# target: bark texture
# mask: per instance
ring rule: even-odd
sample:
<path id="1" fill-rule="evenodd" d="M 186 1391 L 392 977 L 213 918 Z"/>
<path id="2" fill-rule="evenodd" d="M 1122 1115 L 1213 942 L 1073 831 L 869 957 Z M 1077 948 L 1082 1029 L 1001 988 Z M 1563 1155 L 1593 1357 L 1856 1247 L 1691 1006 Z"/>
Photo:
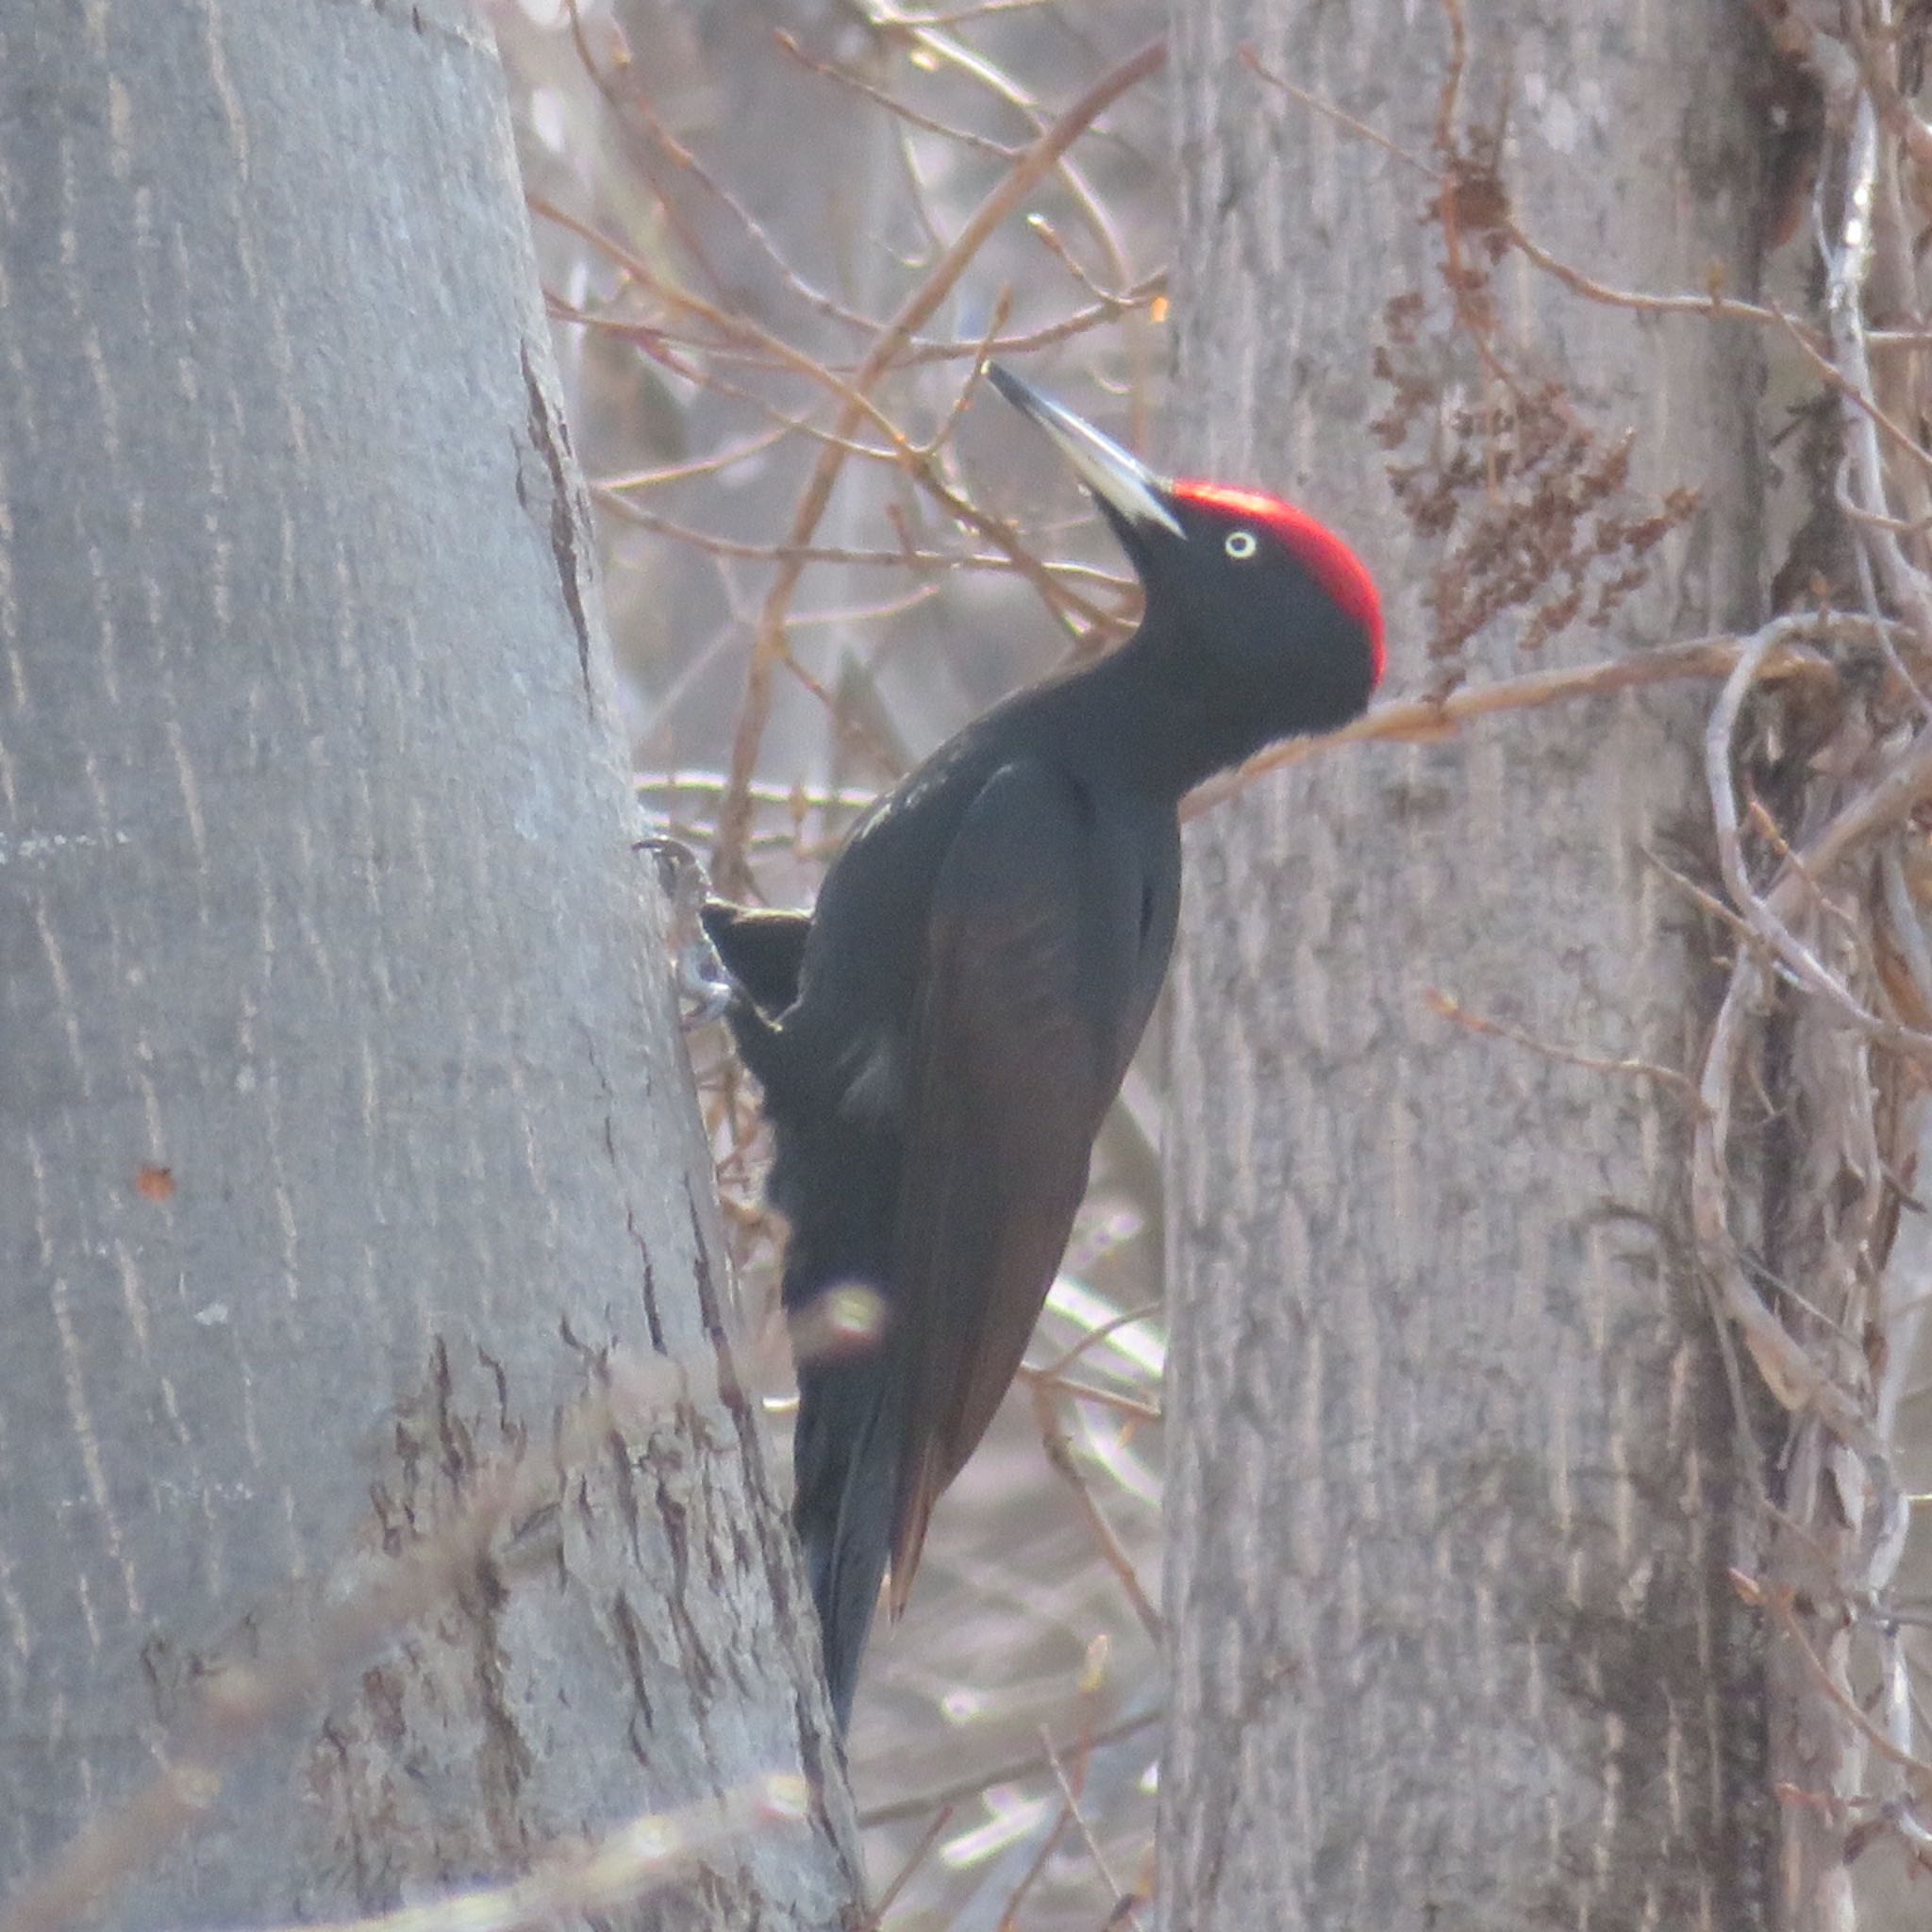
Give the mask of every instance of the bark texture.
<path id="1" fill-rule="evenodd" d="M 1590 702 L 1483 724 L 1447 744 L 1342 753 L 1260 786 L 1191 833 L 1172 1058 L 1169 1598 L 1176 1654 L 1159 1864 L 1168 1923 L 1191 1928 L 1744 1927 L 1765 1923 L 1769 1831 L 1759 1660 L 1727 1579 L 1739 1438 L 1688 1247 L 1682 1200 L 1689 1124 L 1676 1093 L 1653 1079 L 1590 1072 L 1444 1023 L 1430 990 L 1574 1052 L 1689 1068 L 1708 1017 L 1707 942 L 1657 864 L 1705 820 L 1697 749 L 1707 692 Z M 1183 194 L 1178 361 L 1187 467 L 1280 484 L 1358 541 L 1389 596 L 1393 690 L 1427 687 L 1419 591 L 1434 558 L 1395 511 L 1367 425 L 1390 405 L 1370 360 L 1391 298 L 1422 290 L 1433 328 L 1446 305 L 1430 185 L 1413 171 L 1255 77 L 1238 49 L 1429 158 L 1448 42 L 1444 10 L 1368 0 L 1350 6 L 1189 2 L 1173 13 Z M 1524 1 L 1474 8 L 1465 108 L 1491 126 L 1508 95 L 1504 167 L 1524 225 L 1556 253 L 1623 286 L 1666 290 L 1752 284 L 1758 169 L 1745 100 L 1755 52 L 1747 8 L 1716 0 L 1662 8 Z M 1637 435 L 1636 489 L 1698 484 L 1703 503 L 1605 633 L 1573 625 L 1540 654 L 1557 663 L 1748 623 L 1760 605 L 1755 345 L 1733 331 L 1591 308 L 1512 260 L 1497 278 L 1501 325 L 1530 371 L 1561 377 L 1584 420 Z M 1467 335 L 1441 353 L 1441 422 L 1486 392 Z M 1506 623 L 1483 634 L 1466 667 L 1474 677 L 1519 668 Z"/>
<path id="2" fill-rule="evenodd" d="M 106 1921 L 147 1927 L 345 1914 L 513 1870 L 552 1839 L 805 1773 L 808 1814 L 715 1843 L 646 1914 L 653 1925 L 825 1926 L 856 1916 L 851 1822 L 827 1751 L 809 1617 L 754 1407 L 718 1376 L 732 1324 L 709 1174 L 664 973 L 655 886 L 634 837 L 575 465 L 563 430 L 493 50 L 466 2 L 27 0 L 0 22 L 0 1891 L 143 1783 L 223 1663 L 298 1656 L 331 1602 L 443 1521 L 486 1465 L 550 1444 L 557 1418 L 618 1345 L 686 1365 L 689 1392 L 572 1469 L 464 1587 L 227 1779 L 195 1838 L 152 1863 Z"/>

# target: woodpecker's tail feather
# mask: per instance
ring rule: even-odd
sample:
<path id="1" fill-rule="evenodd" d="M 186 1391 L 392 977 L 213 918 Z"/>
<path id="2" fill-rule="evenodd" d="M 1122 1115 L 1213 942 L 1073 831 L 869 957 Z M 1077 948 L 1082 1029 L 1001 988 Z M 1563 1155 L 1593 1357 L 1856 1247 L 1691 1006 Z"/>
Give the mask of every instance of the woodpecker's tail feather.
<path id="1" fill-rule="evenodd" d="M 876 1349 L 859 1357 L 803 1365 L 800 1374 L 800 1410 L 794 1444 L 795 1496 L 794 1518 L 820 1621 L 828 1686 L 840 1733 L 847 1728 L 861 1657 L 875 1611 L 891 1545 L 904 1403 L 887 1349 Z"/>

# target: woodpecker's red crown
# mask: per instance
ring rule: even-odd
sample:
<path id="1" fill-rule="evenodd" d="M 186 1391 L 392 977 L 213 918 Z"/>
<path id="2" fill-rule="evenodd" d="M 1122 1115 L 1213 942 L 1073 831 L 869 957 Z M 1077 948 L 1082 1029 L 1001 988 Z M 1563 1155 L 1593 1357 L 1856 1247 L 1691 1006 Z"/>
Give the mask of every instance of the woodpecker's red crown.
<path id="1" fill-rule="evenodd" d="M 1373 686 L 1379 686 L 1386 669 L 1386 641 L 1379 591 L 1370 573 L 1355 551 L 1337 534 L 1294 506 L 1264 492 L 1198 480 L 1178 480 L 1172 485 L 1173 495 L 1184 501 L 1262 525 L 1299 560 L 1345 616 L 1360 625 L 1371 641 Z"/>

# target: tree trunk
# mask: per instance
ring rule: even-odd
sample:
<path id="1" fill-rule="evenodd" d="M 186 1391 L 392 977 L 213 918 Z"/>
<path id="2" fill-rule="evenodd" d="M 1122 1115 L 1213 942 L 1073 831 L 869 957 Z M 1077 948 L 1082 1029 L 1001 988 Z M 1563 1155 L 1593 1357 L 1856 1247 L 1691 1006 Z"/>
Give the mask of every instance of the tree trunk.
<path id="1" fill-rule="evenodd" d="M 561 422 L 493 50 L 468 3 L 27 1 L 0 25 L 0 1889 L 12 1891 L 95 1823 L 94 1874 L 140 1864 L 104 1920 L 141 1927 L 344 1914 L 517 1871 L 552 1841 L 657 1811 L 737 1824 L 691 1852 L 653 1925 L 824 1926 L 857 1919 L 856 1857 L 815 1674 L 810 1618 L 753 1401 L 729 1374 L 729 1291 L 647 864 L 638 854 L 575 468 Z M 364 1625 L 344 1618 L 516 1464 L 515 1511 L 448 1591 L 303 1707 L 298 1735 L 256 1736 L 250 1722 Z M 658 1357 L 655 1405 L 606 1423 L 579 1401 L 614 1364 Z M 796 1816 L 754 1803 L 783 1774 L 804 1774 Z M 155 1795 L 158 1762 L 194 1774 Z"/>
<path id="2" fill-rule="evenodd" d="M 1754 1926 L 1765 1922 L 1771 1835 L 1760 1657 L 1727 1575 L 1741 1451 L 1685 1216 L 1690 1110 L 1667 1080 L 1589 1069 L 1444 1022 L 1432 991 L 1568 1052 L 1691 1071 L 1711 1008 L 1707 937 L 1656 861 L 1708 818 L 1697 758 L 1707 690 L 1595 699 L 1476 724 L 1448 742 L 1338 752 L 1260 783 L 1191 833 L 1172 1058 L 1169 1598 L 1176 1650 L 1159 1859 L 1168 1924 L 1212 1927 Z M 1174 73 L 1183 172 L 1177 392 L 1189 399 L 1189 464 L 1274 482 L 1358 541 L 1389 596 L 1393 689 L 1590 659 L 1750 622 L 1761 600 L 1755 344 L 1704 318 L 1647 319 L 1586 304 L 1512 258 L 1449 320 L 1436 190 L 1419 174 L 1256 75 L 1239 53 L 1384 132 L 1432 165 L 1448 13 L 1374 0 L 1349 7 L 1177 5 Z M 1502 169 L 1526 229 L 1557 255 L 1627 288 L 1749 288 L 1759 180 L 1744 96 L 1755 48 L 1745 7 L 1714 0 L 1634 11 L 1617 0 L 1472 8 L 1460 126 L 1507 126 Z M 1472 346 L 1488 301 L 1524 385 L 1555 376 L 1603 448 L 1634 430 L 1637 497 L 1694 482 L 1703 500 L 1601 631 L 1572 624 L 1528 660 L 1513 645 L 1524 617 L 1483 628 L 1459 664 L 1429 664 L 1421 591 L 1444 546 L 1418 539 L 1393 505 L 1371 422 L 1391 407 L 1369 345 L 1425 368 L 1422 441 L 1463 444 L 1475 467 L 1452 545 L 1479 512 L 1512 398 Z M 1468 195 L 1459 247 L 1481 271 L 1483 206 Z"/>

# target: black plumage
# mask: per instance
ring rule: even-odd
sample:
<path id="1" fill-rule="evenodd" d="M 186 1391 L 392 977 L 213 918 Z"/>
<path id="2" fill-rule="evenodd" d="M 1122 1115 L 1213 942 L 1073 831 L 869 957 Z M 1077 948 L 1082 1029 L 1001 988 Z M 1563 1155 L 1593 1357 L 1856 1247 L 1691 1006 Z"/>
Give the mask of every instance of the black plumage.
<path id="1" fill-rule="evenodd" d="M 806 1353 L 799 1366 L 795 1517 L 822 1624 L 832 1699 L 842 1729 L 882 1579 L 890 1567 L 893 1608 L 903 1606 L 933 1505 L 979 1441 L 1020 1363 L 1084 1192 L 1091 1146 L 1157 999 L 1172 948 L 1180 894 L 1179 801 L 1192 786 L 1281 737 L 1339 726 L 1362 709 L 1382 671 L 1382 625 L 1374 584 L 1347 546 L 1295 508 L 1260 493 L 1167 480 L 998 367 L 999 390 L 1052 437 L 1091 490 L 1143 582 L 1146 608 L 1137 634 L 1108 657 L 1010 697 L 946 742 L 862 819 L 834 859 L 810 916 L 708 903 L 704 924 L 735 985 L 727 1014 L 743 1060 L 760 1083 L 775 1142 L 769 1197 L 790 1223 L 782 1295 L 795 1321 L 830 1291 L 853 1284 L 874 1291 L 884 1319 L 866 1343 Z"/>

